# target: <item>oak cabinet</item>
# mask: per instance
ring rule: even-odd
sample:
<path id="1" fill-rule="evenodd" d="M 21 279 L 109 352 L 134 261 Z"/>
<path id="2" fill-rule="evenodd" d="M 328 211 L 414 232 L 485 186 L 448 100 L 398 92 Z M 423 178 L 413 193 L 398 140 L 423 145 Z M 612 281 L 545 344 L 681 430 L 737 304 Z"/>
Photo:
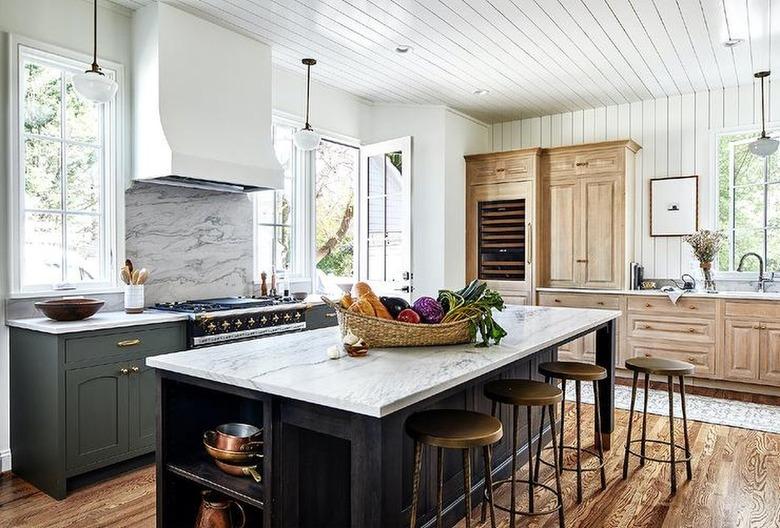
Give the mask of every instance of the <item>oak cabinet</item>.
<path id="1" fill-rule="evenodd" d="M 764 323 L 760 353 L 759 371 L 760 377 L 763 381 L 780 384 L 780 324 L 776 323 Z"/>
<path id="2" fill-rule="evenodd" d="M 776 384 L 780 384 L 780 324 L 776 323 L 735 320 L 726 320 L 725 365 L 724 376 L 729 379 Z"/>
<path id="3" fill-rule="evenodd" d="M 633 211 L 633 178 L 634 154 L 640 147 L 632 141 L 617 141 L 570 147 L 546 149 L 541 157 L 539 234 L 540 240 L 540 285 L 552 287 L 573 287 L 597 289 L 620 289 L 626 285 L 628 261 L 630 257 Z"/>

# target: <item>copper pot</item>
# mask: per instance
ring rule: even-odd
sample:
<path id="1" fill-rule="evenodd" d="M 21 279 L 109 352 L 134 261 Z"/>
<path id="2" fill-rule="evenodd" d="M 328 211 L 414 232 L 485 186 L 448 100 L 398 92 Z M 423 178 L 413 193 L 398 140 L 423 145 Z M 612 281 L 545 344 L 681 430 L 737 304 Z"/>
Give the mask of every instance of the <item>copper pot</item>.
<path id="1" fill-rule="evenodd" d="M 252 425 L 240 423 L 226 423 L 215 428 L 214 433 L 214 447 L 226 451 L 256 451 L 262 449 L 262 429 Z"/>
<path id="2" fill-rule="evenodd" d="M 198 512 L 195 524 L 195 528 L 244 528 L 246 521 L 246 516 L 243 508 L 241 504 L 214 491 L 210 490 L 206 490 L 201 492 L 201 503 Z M 239 524 L 234 523 L 231 507 L 235 507 L 237 513 L 240 520 Z"/>
<path id="3" fill-rule="evenodd" d="M 258 484 L 263 480 L 258 468 L 257 464 L 243 465 L 229 464 L 216 459 L 214 459 L 215 464 L 224 472 L 230 475 L 241 477 L 252 477 Z"/>
<path id="4" fill-rule="evenodd" d="M 216 447 L 216 437 L 217 433 L 214 431 L 206 431 L 203 436 L 203 443 L 209 455 L 213 458 L 229 464 L 240 465 L 253 463 L 251 462 L 264 457 L 261 451 L 250 449 L 256 447 L 252 444 L 259 444 L 256 442 L 246 443 L 243 450 L 232 450 L 220 449 Z"/>

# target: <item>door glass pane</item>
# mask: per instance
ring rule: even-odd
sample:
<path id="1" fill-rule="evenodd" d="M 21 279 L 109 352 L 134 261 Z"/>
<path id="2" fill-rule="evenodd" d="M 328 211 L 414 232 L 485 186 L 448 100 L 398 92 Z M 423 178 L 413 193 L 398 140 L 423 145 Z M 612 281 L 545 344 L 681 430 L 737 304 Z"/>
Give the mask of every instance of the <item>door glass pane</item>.
<path id="1" fill-rule="evenodd" d="M 86 211 L 95 212 L 99 211 L 100 190 L 100 175 L 99 170 L 100 150 L 96 148 L 77 145 L 66 145 L 66 152 L 67 178 L 66 197 L 67 209 L 71 211 Z"/>
<path id="2" fill-rule="evenodd" d="M 43 284 L 48 285 L 62 281 L 62 225 L 61 214 L 27 213 L 25 217 L 25 236 L 24 259 L 22 270 L 24 284 Z"/>
<path id="3" fill-rule="evenodd" d="M 752 186 L 739 187 L 735 188 L 734 218 L 735 222 L 734 227 L 737 229 L 764 227 L 764 185 L 750 185 Z"/>
<path id="4" fill-rule="evenodd" d="M 760 255 L 764 255 L 764 235 L 765 233 L 763 229 L 751 229 L 739 230 L 735 230 L 735 268 L 738 263 L 740 258 L 746 253 L 750 252 L 754 252 Z M 758 261 L 754 258 L 749 258 L 745 260 L 742 271 L 758 271 Z"/>
<path id="5" fill-rule="evenodd" d="M 399 151 L 385 154 L 385 176 L 386 192 L 387 194 L 400 193 L 402 189 L 402 153 Z"/>
<path id="6" fill-rule="evenodd" d="M 77 94 L 70 78 L 68 78 L 65 85 L 65 117 L 66 137 L 71 140 L 90 143 L 97 143 L 100 137 L 99 124 L 100 123 L 99 116 L 100 110 L 98 105 L 82 97 Z"/>
<path id="7" fill-rule="evenodd" d="M 98 217 L 90 215 L 66 215 L 67 242 L 68 246 L 66 255 L 67 267 L 66 281 L 71 282 L 91 281 L 100 278 L 100 225 Z"/>
<path id="8" fill-rule="evenodd" d="M 60 108 L 61 96 L 61 72 L 57 69 L 38 64 L 25 63 L 23 70 L 25 91 L 24 92 L 24 130 L 28 133 L 59 137 L 61 124 Z"/>
<path id="9" fill-rule="evenodd" d="M 402 275 L 405 270 L 402 248 L 402 237 L 401 233 L 388 233 L 386 241 L 386 281 L 397 281 L 402 280 Z"/>
<path id="10" fill-rule="evenodd" d="M 368 158 L 368 183 L 367 188 L 368 196 L 372 196 L 384 194 L 384 178 L 382 156 L 380 155 L 376 155 Z"/>
<path id="11" fill-rule="evenodd" d="M 59 209 L 61 205 L 61 188 L 60 165 L 61 155 L 60 144 L 52 141 L 33 139 L 27 139 L 25 143 L 25 201 L 24 208 L 29 209 Z"/>
<path id="12" fill-rule="evenodd" d="M 384 264 L 385 252 L 385 200 L 382 196 L 375 198 L 369 198 L 367 202 L 368 232 L 368 267 L 367 274 L 369 280 L 385 280 L 385 268 Z"/>

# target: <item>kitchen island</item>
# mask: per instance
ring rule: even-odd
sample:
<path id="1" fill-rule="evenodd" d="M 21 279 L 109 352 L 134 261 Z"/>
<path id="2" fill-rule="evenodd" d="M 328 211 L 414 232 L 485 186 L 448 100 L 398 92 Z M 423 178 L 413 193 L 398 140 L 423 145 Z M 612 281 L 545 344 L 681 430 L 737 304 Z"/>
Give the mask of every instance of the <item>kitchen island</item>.
<path id="1" fill-rule="evenodd" d="M 196 515 L 200 488 L 217 489 L 244 503 L 252 526 L 345 526 L 362 527 L 407 525 L 412 487 L 412 441 L 404 434 L 403 423 L 411 413 L 428 408 L 460 408 L 489 412 L 491 403 L 482 396 L 483 383 L 500 377 L 537 378 L 538 363 L 555 359 L 557 347 L 591 332 L 597 332 L 597 360 L 610 374 L 601 384 L 601 438 L 606 448 L 613 428 L 613 405 L 616 311 L 511 306 L 495 318 L 509 333 L 500 345 L 482 348 L 471 345 L 370 350 L 368 357 L 328 360 L 325 349 L 340 342 L 337 328 L 329 328 L 158 356 L 146 360 L 158 373 L 157 501 L 159 526 L 191 525 Z M 252 423 L 264 427 L 263 483 L 222 474 L 207 457 L 200 442 L 203 432 L 229 421 Z M 464 514 L 460 457 L 445 457 L 445 524 L 452 525 Z M 431 520 L 436 502 L 430 460 L 426 461 L 419 519 L 422 525 Z M 510 443 L 506 436 L 495 448 L 494 472 L 499 479 L 509 472 Z M 482 489 L 480 457 L 475 457 L 472 492 L 475 503 Z"/>

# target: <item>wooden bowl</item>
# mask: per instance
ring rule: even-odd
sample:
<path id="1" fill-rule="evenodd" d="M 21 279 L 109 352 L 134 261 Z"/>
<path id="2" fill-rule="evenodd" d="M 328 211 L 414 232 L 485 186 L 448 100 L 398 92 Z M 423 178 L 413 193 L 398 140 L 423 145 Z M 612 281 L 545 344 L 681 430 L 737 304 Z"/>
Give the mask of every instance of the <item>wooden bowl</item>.
<path id="1" fill-rule="evenodd" d="M 106 302 L 102 300 L 85 298 L 74 298 L 70 299 L 55 299 L 37 302 L 33 305 L 38 309 L 48 318 L 59 321 L 76 321 L 85 319 L 90 317 L 99 311 Z"/>

